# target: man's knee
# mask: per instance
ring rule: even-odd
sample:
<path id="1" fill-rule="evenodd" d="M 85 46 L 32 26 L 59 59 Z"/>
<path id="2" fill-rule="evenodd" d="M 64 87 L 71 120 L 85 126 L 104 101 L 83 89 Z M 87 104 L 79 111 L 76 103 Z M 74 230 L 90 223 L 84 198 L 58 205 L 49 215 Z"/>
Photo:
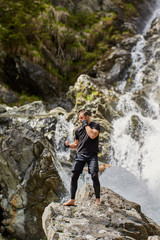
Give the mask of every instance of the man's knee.
<path id="1" fill-rule="evenodd" d="M 91 173 L 91 177 L 93 181 L 97 181 L 98 179 L 98 172 L 93 172 L 95 173 Z"/>
<path id="2" fill-rule="evenodd" d="M 71 179 L 71 181 L 75 181 L 78 180 L 80 173 L 76 171 L 74 172 L 72 172 Z"/>

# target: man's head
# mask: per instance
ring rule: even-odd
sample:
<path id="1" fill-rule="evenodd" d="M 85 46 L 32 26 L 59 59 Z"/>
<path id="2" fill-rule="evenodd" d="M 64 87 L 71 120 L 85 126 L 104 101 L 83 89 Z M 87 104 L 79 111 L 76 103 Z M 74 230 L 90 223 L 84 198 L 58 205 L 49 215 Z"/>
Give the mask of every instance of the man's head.
<path id="1" fill-rule="evenodd" d="M 78 117 L 80 122 L 82 122 L 85 118 L 89 124 L 90 123 L 89 112 L 86 110 L 80 110 L 78 113 Z"/>

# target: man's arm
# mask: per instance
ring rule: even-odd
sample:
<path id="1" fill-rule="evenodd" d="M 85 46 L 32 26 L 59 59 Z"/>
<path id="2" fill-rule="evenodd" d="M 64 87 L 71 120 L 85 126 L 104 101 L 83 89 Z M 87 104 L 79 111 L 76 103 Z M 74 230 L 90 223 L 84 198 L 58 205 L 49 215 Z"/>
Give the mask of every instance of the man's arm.
<path id="1" fill-rule="evenodd" d="M 77 149 L 78 145 L 78 140 L 73 141 L 75 142 L 69 144 L 69 142 L 67 141 L 65 141 L 65 145 L 68 146 L 69 146 L 70 149 Z"/>
<path id="2" fill-rule="evenodd" d="M 89 137 L 92 139 L 96 138 L 99 134 L 99 131 L 95 129 L 90 128 L 90 126 L 86 126 L 85 129 L 86 127 L 86 131 Z"/>

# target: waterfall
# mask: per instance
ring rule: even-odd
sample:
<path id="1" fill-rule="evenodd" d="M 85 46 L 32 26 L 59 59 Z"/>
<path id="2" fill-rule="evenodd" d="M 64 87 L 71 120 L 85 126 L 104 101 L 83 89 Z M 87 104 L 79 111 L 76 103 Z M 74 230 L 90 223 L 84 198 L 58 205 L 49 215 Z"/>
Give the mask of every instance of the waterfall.
<path id="1" fill-rule="evenodd" d="M 159 58 L 155 55 L 160 49 L 160 44 L 153 43 L 153 51 L 147 59 L 144 50 L 146 45 L 146 41 L 143 34 L 132 51 L 132 65 L 128 71 L 127 78 L 132 79 L 132 85 L 127 89 L 126 78 L 118 88 L 120 95 L 119 101 L 117 106 L 117 110 L 123 113 L 122 117 L 113 121 L 113 134 L 111 138 L 112 151 L 111 152 L 111 161 L 112 169 L 104 174 L 101 178 L 102 186 L 110 187 L 129 200 L 135 201 L 140 204 L 144 213 L 151 217 L 158 223 L 160 223 L 160 196 L 159 192 L 160 186 L 160 135 L 160 100 L 159 96 L 160 90 L 160 67 Z M 146 34 L 147 30 L 155 16 L 160 16 L 160 9 L 157 9 L 149 21 L 143 33 Z M 145 93 L 142 97 L 141 93 Z"/>
<path id="2" fill-rule="evenodd" d="M 65 115 L 60 115 L 57 120 L 58 120 L 56 126 L 54 140 L 54 147 L 56 155 L 57 160 L 56 163 L 55 163 L 62 180 L 63 181 L 66 188 L 69 192 L 70 186 L 70 170 L 69 172 L 63 167 L 61 163 L 63 162 L 67 163 L 69 161 L 70 157 L 70 150 L 66 148 L 65 147 L 65 141 L 68 140 L 69 142 L 73 142 L 74 140 L 73 135 L 74 125 L 73 123 L 74 119 L 72 119 L 68 122 Z"/>

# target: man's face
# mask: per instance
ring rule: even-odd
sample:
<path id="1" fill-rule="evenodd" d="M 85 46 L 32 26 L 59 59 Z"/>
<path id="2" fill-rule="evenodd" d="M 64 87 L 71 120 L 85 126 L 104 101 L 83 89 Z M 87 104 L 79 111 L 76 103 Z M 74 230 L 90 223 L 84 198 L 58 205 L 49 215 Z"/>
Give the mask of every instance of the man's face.
<path id="1" fill-rule="evenodd" d="M 80 113 L 79 116 L 79 121 L 82 123 L 83 120 L 85 119 L 89 120 L 86 118 L 89 116 L 85 116 L 84 113 Z"/>

